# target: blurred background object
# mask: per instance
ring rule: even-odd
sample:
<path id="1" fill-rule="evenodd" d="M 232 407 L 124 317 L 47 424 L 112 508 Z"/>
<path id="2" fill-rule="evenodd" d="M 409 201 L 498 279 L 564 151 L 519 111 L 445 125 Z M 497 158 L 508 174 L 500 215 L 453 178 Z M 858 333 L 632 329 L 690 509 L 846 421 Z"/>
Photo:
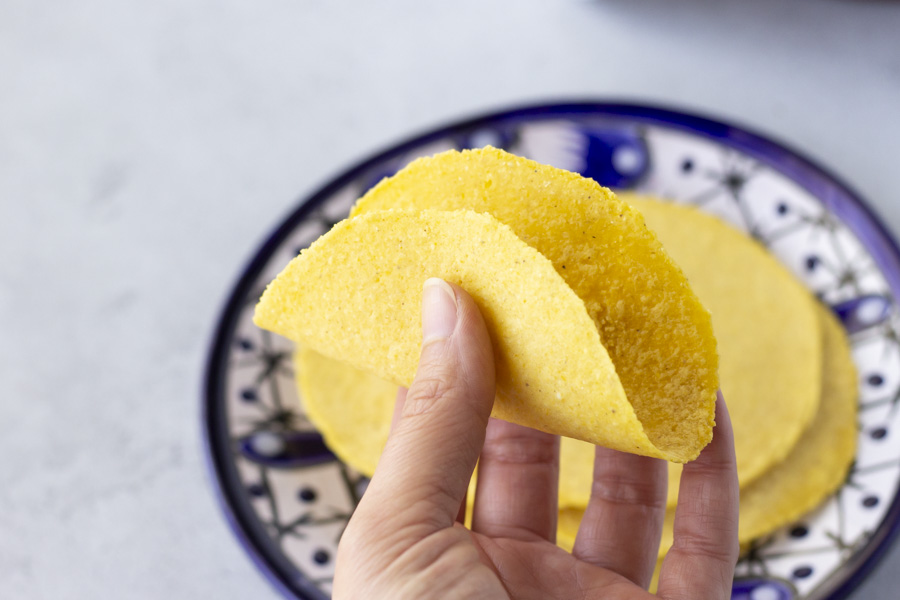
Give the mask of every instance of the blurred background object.
<path id="1" fill-rule="evenodd" d="M 900 231 L 900 36 L 900 3 L 870 1 L 728 2 L 647 0 L 457 2 L 450 4 L 295 1 L 30 2 L 13 0 L 0 4 L 0 329 L 5 341 L 0 352 L 0 596 L 11 598 L 277 598 L 230 533 L 211 492 L 201 450 L 198 398 L 203 361 L 214 323 L 234 278 L 268 230 L 293 208 L 294 201 L 353 161 L 419 131 L 472 113 L 559 98 L 627 99 L 686 108 L 749 125 L 805 151 L 835 170 L 869 200 L 895 235 Z M 888 598 L 900 583 L 900 546 L 896 546 L 851 598 Z"/>

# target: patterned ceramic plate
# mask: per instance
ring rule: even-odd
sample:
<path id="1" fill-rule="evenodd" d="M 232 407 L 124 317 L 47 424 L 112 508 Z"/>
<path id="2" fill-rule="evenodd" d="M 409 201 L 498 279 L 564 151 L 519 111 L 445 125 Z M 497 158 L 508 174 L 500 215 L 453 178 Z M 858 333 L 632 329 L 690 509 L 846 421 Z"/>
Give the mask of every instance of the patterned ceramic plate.
<path id="1" fill-rule="evenodd" d="M 208 454 L 225 514 L 251 557 L 288 598 L 328 598 L 337 541 L 367 481 L 333 457 L 302 412 L 293 380 L 290 343 L 254 327 L 251 312 L 265 285 L 302 249 L 347 215 L 352 203 L 372 185 L 415 158 L 441 151 L 491 145 L 591 177 L 607 187 L 634 189 L 696 205 L 731 222 L 766 245 L 804 283 L 839 315 L 849 334 L 860 377 L 859 433 L 857 458 L 843 487 L 807 517 L 753 544 L 751 551 L 738 565 L 733 598 L 758 600 L 841 598 L 849 592 L 885 550 L 900 521 L 900 319 L 900 253 L 888 234 L 855 194 L 827 172 L 796 153 L 744 129 L 690 115 L 643 106 L 612 104 L 568 104 L 531 107 L 474 118 L 412 139 L 349 169 L 303 202 L 262 246 L 238 281 L 221 316 L 209 356 L 203 415 Z"/>

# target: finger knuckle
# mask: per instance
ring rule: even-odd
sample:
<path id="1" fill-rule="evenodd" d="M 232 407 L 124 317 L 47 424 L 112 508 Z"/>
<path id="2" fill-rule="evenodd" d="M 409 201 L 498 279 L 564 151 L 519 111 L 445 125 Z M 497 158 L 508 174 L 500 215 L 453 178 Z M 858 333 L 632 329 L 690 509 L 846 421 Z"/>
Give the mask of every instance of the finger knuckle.
<path id="1" fill-rule="evenodd" d="M 454 378 L 444 373 L 433 373 L 417 378 L 409 389 L 404 407 L 404 414 L 409 417 L 428 413 L 444 398 L 455 395 L 458 391 L 459 385 Z"/>
<path id="2" fill-rule="evenodd" d="M 670 553 L 677 553 L 731 565 L 735 563 L 739 550 L 737 537 L 724 530 L 718 531 L 713 527 L 700 532 L 687 530 L 680 530 L 675 537 Z"/>
<path id="3" fill-rule="evenodd" d="M 492 439 L 483 447 L 481 461 L 504 465 L 534 465 L 555 467 L 558 463 L 558 445 L 552 440 L 537 440 L 532 436 L 512 434 Z"/>
<path id="4" fill-rule="evenodd" d="M 734 464 L 734 459 L 730 456 L 723 456 L 715 454 L 701 454 L 701 456 L 696 460 L 686 464 L 683 470 L 708 477 L 719 476 L 730 473 L 735 469 Z"/>
<path id="5" fill-rule="evenodd" d="M 612 473 L 596 479 L 592 482 L 591 497 L 607 504 L 645 507 L 655 509 L 664 509 L 666 505 L 666 493 L 664 488 L 654 481 L 649 481 L 625 474 L 618 473 Z"/>

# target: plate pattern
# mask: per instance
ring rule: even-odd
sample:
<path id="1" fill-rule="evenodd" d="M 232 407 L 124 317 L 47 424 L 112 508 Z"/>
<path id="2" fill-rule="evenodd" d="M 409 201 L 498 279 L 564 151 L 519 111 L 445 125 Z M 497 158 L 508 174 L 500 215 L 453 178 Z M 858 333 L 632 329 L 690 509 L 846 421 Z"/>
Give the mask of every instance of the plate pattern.
<path id="1" fill-rule="evenodd" d="M 844 187 L 784 149 L 735 128 L 659 110 L 617 105 L 570 105 L 514 111 L 457 125 L 408 143 L 353 170 L 307 201 L 263 247 L 238 285 L 221 322 L 210 359 L 204 417 L 211 460 L 224 509 L 254 559 L 289 598 L 329 598 L 337 541 L 367 481 L 332 455 L 305 416 L 294 382 L 291 343 L 252 325 L 252 310 L 266 284 L 302 249 L 347 215 L 353 202 L 372 185 L 415 158 L 448 149 L 490 145 L 592 177 L 604 185 L 654 194 L 697 206 L 728 221 L 765 245 L 811 290 L 838 314 L 849 334 L 860 380 L 858 453 L 844 486 L 818 508 L 797 522 L 755 542 L 737 567 L 733 599 L 818 599 L 842 597 L 849 590 L 895 530 L 900 512 L 900 316 L 894 295 L 898 288 L 897 253 L 889 240 Z"/>

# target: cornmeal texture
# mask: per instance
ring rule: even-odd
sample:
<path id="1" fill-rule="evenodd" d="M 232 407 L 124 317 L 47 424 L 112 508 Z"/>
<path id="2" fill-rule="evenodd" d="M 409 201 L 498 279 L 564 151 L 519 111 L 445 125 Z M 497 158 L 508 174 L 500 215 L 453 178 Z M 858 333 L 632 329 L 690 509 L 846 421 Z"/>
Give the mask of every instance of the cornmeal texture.
<path id="1" fill-rule="evenodd" d="M 821 330 L 815 301 L 784 267 L 756 242 L 714 217 L 690 207 L 627 195 L 622 197 L 640 210 L 671 256 L 679 263 L 704 306 L 710 309 L 719 350 L 721 384 L 733 422 L 740 484 L 744 487 L 787 455 L 813 418 L 821 396 L 822 369 Z M 560 507 L 585 507 L 590 496 L 594 447 L 568 438 L 561 443 Z M 668 506 L 676 504 L 681 465 L 670 464 Z"/>
<path id="2" fill-rule="evenodd" d="M 399 385 L 408 386 L 414 378 L 421 346 L 421 298 L 423 281 L 434 276 L 459 285 L 473 297 L 483 315 L 493 345 L 498 393 L 492 415 L 498 418 L 628 452 L 681 461 L 694 457 L 707 442 L 696 427 L 661 437 L 652 443 L 628 400 L 583 301 L 570 288 L 547 259 L 492 216 L 469 211 L 387 210 L 370 212 L 342 222 L 295 258 L 264 292 L 253 317 L 256 324 L 326 355 L 346 362 Z M 698 424 L 708 417 L 696 401 L 689 405 L 662 404 L 648 420 L 675 424 L 681 416 L 693 413 Z"/>
<path id="3" fill-rule="evenodd" d="M 742 489 L 739 534 L 742 545 L 792 522 L 813 508 L 840 486 L 854 457 L 856 446 L 857 377 L 846 336 L 831 312 L 820 306 L 817 311 L 824 333 L 822 400 L 814 420 L 785 460 Z M 367 476 L 371 476 L 388 435 L 396 390 L 396 385 L 304 348 L 295 355 L 295 365 L 303 403 L 313 424 L 322 432 L 331 450 L 345 462 Z M 592 477 L 593 447 L 564 437 L 561 452 L 560 507 L 557 541 L 561 547 L 571 550 L 586 503 L 574 506 L 563 501 L 566 486 L 573 480 L 589 485 Z M 660 555 L 671 546 L 674 509 L 667 513 Z M 592 452 L 572 457 L 571 447 L 575 445 L 589 447 Z M 475 489 L 471 486 L 468 499 L 471 505 Z"/>
<path id="4" fill-rule="evenodd" d="M 691 207 L 628 196 L 628 200 L 641 211 L 672 257 L 682 267 L 699 298 L 712 314 L 712 323 L 718 344 L 721 387 L 733 423 L 739 482 L 743 488 L 787 456 L 816 414 L 822 394 L 822 334 L 817 302 L 789 271 L 760 244 L 717 218 Z M 669 484 L 669 505 L 675 504 L 680 473 L 680 465 L 670 465 Z"/>
<path id="5" fill-rule="evenodd" d="M 490 214 L 510 227 L 516 235 L 543 254 L 585 305 L 613 362 L 621 384 L 649 439 L 679 462 L 693 459 L 711 438 L 718 376 L 716 347 L 710 317 L 689 286 L 680 268 L 671 260 L 639 212 L 590 179 L 490 148 L 461 152 L 452 151 L 417 160 L 370 190 L 357 204 L 350 216 L 391 208 L 456 210 L 467 209 Z M 555 318 L 549 312 L 543 319 Z"/>
<path id="6" fill-rule="evenodd" d="M 846 335 L 830 310 L 820 305 L 816 311 L 823 331 L 824 360 L 821 403 L 813 421 L 784 461 L 774 466 L 756 480 L 741 490 L 739 528 L 739 541 L 742 545 L 792 522 L 815 507 L 842 485 L 855 455 L 857 430 L 856 426 L 858 397 L 857 376 Z M 557 539 L 561 546 L 571 548 L 584 510 L 569 508 L 560 511 Z M 659 552 L 662 557 L 671 546 L 673 540 L 674 508 L 668 508 Z"/>

